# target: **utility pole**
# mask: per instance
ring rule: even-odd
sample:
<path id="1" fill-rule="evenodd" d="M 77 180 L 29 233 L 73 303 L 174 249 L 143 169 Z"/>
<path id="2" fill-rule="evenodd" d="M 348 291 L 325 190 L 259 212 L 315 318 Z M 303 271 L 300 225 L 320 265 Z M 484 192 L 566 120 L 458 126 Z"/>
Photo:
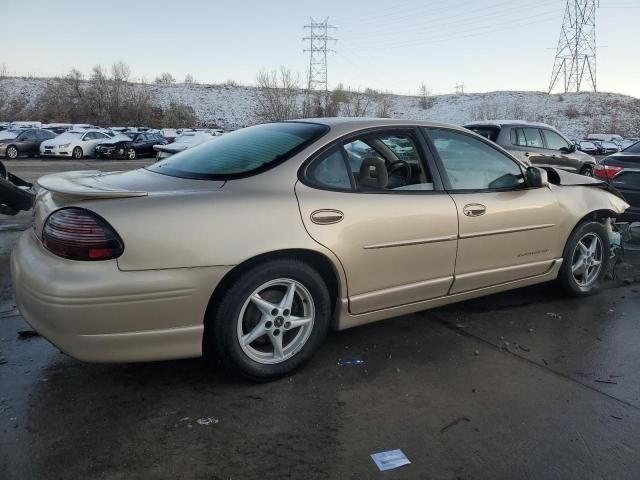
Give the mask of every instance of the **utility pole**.
<path id="1" fill-rule="evenodd" d="M 596 71 L 596 10 L 599 5 L 599 0 L 567 0 L 563 20 L 560 36 L 558 43 L 548 91 L 552 92 L 562 79 L 563 92 L 580 92 L 583 85 L 583 80 L 587 82 L 589 88 L 597 92 Z"/>
<path id="2" fill-rule="evenodd" d="M 304 53 L 309 53 L 308 90 L 316 90 L 327 91 L 328 87 L 327 76 L 328 76 L 327 57 L 327 52 L 334 52 L 334 50 L 328 48 L 328 42 L 337 40 L 328 35 L 329 29 L 336 29 L 336 27 L 329 24 L 327 18 L 321 22 L 317 22 L 310 18 L 310 23 L 304 26 L 304 29 L 309 31 L 309 35 L 303 38 L 304 41 L 308 41 L 308 48 L 304 49 Z"/>

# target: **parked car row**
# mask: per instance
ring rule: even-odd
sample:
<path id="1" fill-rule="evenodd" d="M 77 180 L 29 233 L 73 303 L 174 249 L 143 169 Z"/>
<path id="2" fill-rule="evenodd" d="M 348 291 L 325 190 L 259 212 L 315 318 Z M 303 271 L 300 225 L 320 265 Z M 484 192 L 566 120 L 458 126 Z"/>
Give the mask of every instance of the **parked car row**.
<path id="1" fill-rule="evenodd" d="M 101 128 L 86 124 L 54 124 L 44 125 L 39 122 L 15 122 L 11 124 L 5 123 L 0 125 L 0 156 L 13 160 L 24 156 L 31 157 L 37 156 L 80 159 L 87 157 L 129 159 L 155 155 L 159 159 L 212 139 L 225 133 L 219 129 L 151 129 L 144 127 L 119 127 Z M 177 139 L 181 139 L 176 148 L 163 151 L 154 149 L 154 147 L 164 147 Z"/>

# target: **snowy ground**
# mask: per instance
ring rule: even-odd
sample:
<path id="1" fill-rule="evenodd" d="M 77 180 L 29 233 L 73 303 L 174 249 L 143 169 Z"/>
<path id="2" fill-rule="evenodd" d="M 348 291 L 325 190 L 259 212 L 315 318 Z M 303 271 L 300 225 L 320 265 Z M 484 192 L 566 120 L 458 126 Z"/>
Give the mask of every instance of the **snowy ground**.
<path id="1" fill-rule="evenodd" d="M 625 136 L 637 136 L 640 132 L 640 99 L 620 94 L 604 93 L 579 93 L 550 95 L 542 92 L 502 91 L 476 94 L 433 96 L 433 107 L 426 109 L 420 108 L 419 97 L 392 95 L 390 113 L 392 118 L 423 119 L 460 125 L 473 120 L 505 118 L 540 121 L 554 125 L 571 138 L 580 138 L 589 133 L 619 133 Z M 226 128 L 236 128 L 253 124 L 259 121 L 256 115 L 256 89 L 251 87 L 216 85 L 192 85 L 178 84 L 169 86 L 140 84 L 139 88 L 150 89 L 164 108 L 171 102 L 184 103 L 193 107 L 201 123 L 209 125 L 216 124 Z M 39 78 L 9 78 L 2 81 L 10 100 L 17 99 L 25 101 L 25 111 L 34 103 L 48 80 Z M 377 104 L 373 100 L 367 112 L 368 116 L 376 116 Z"/>

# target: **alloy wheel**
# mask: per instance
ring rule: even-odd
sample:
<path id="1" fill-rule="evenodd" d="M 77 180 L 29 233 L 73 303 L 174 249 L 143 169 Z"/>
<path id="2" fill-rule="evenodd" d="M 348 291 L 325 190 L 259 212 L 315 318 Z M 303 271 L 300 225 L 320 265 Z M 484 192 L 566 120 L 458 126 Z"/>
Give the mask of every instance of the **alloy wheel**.
<path id="1" fill-rule="evenodd" d="M 16 159 L 18 156 L 18 151 L 16 147 L 12 146 L 9 146 L 6 152 L 8 158 L 11 159 Z"/>
<path id="2" fill-rule="evenodd" d="M 304 285 L 294 279 L 282 278 L 264 283 L 252 292 L 245 301 L 237 320 L 237 339 L 244 353 L 252 360 L 262 364 L 276 364 L 288 360 L 301 350 L 308 340 L 313 329 L 315 317 L 315 308 L 312 296 Z"/>
<path id="3" fill-rule="evenodd" d="M 136 155 L 136 152 L 134 148 L 129 148 L 127 152 L 127 157 L 130 161 L 131 160 L 135 159 Z"/>
<path id="4" fill-rule="evenodd" d="M 596 234 L 591 232 L 584 235 L 578 242 L 573 252 L 571 269 L 574 280 L 581 287 L 589 287 L 598 277 L 602 268 L 604 257 L 604 248 L 601 238 Z"/>
<path id="5" fill-rule="evenodd" d="M 73 153 L 72 151 L 73 158 L 77 159 L 81 159 L 82 157 L 82 151 L 79 147 L 75 147 L 77 148 L 74 148 Z"/>

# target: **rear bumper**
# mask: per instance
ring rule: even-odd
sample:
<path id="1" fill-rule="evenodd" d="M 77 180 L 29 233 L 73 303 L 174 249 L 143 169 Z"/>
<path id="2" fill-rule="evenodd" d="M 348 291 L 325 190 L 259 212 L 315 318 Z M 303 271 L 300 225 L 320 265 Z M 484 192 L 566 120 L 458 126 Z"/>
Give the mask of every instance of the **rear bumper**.
<path id="1" fill-rule="evenodd" d="M 46 251 L 31 230 L 23 233 L 12 253 L 11 270 L 18 308 L 26 321 L 38 332 L 65 353 L 80 360 L 96 362 L 125 362 L 162 360 L 200 356 L 202 352 L 203 323 L 208 302 L 215 287 L 231 267 L 212 267 L 140 271 L 120 271 L 116 261 L 90 262 L 68 261 Z"/>

